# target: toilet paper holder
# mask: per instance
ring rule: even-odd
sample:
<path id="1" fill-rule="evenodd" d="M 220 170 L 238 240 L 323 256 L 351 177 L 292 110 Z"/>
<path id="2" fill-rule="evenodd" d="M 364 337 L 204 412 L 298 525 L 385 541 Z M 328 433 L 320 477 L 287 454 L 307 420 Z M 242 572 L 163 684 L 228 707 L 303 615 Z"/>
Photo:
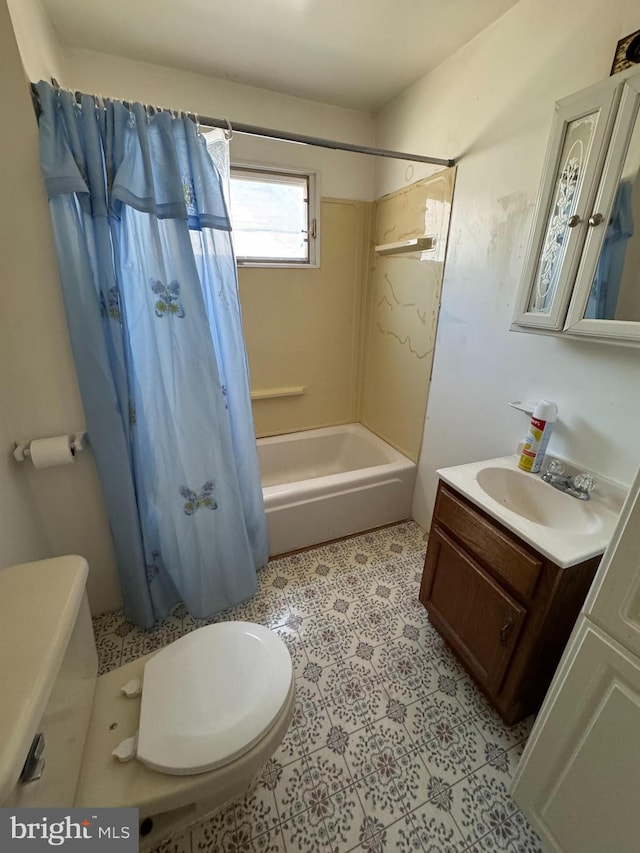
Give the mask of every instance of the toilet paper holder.
<path id="1" fill-rule="evenodd" d="M 87 446 L 87 435 L 86 431 L 81 431 L 69 435 L 71 449 L 74 455 L 82 451 Z M 15 442 L 13 453 L 14 458 L 19 462 L 22 462 L 29 458 L 31 454 L 30 448 L 31 440 L 25 441 Z"/>

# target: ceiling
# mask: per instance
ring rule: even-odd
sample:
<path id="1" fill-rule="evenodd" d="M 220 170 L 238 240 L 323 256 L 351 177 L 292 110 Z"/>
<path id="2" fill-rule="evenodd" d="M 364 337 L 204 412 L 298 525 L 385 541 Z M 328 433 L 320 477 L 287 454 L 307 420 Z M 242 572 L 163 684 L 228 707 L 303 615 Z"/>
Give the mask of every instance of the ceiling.
<path id="1" fill-rule="evenodd" d="M 94 50 L 200 73 L 323 102 L 374 112 L 414 81 L 433 68 L 516 4 L 517 0 L 303 0 L 91 0 L 41 0 L 63 45 Z"/>

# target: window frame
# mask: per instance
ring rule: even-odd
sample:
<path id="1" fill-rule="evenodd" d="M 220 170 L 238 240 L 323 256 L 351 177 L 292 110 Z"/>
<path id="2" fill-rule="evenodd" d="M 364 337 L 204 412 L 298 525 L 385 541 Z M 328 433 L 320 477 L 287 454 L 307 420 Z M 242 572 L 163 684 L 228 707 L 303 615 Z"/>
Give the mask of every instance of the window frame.
<path id="1" fill-rule="evenodd" d="M 308 241 L 308 260 L 277 260 L 266 258 L 243 258 L 236 256 L 237 267 L 248 268 L 280 268 L 313 269 L 320 267 L 320 207 L 319 172 L 307 169 L 294 169 L 273 164 L 267 164 L 234 160 L 230 165 L 229 177 L 230 195 L 230 214 L 233 234 L 233 217 L 231 193 L 231 182 L 235 172 L 250 172 L 260 175 L 265 175 L 265 183 L 270 176 L 295 177 L 306 179 L 308 191 L 307 207 Z"/>

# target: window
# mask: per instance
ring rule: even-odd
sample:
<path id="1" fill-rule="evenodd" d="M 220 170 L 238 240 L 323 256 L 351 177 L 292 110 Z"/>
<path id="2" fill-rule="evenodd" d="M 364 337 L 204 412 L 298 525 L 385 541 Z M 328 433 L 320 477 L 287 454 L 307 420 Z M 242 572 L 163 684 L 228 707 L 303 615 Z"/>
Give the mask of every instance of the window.
<path id="1" fill-rule="evenodd" d="M 231 215 L 233 230 L 235 254 L 240 265 L 280 266 L 317 266 L 317 220 L 315 206 L 315 175 L 273 170 L 254 167 L 232 166 L 230 177 Z"/>

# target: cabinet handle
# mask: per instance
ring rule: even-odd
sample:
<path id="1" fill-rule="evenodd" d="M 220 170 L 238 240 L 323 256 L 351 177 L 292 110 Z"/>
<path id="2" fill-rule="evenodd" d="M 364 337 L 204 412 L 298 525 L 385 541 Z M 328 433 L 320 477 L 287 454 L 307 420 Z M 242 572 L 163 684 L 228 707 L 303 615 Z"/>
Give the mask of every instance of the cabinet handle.
<path id="1" fill-rule="evenodd" d="M 507 645 L 509 635 L 513 626 L 513 623 L 509 618 L 506 623 L 502 627 L 500 630 L 500 643 L 503 647 Z"/>
<path id="2" fill-rule="evenodd" d="M 601 213 L 595 213 L 588 219 L 588 224 L 593 227 L 600 225 L 603 221 L 604 217 Z"/>
<path id="3" fill-rule="evenodd" d="M 577 226 L 582 221 L 579 215 L 575 214 L 571 216 L 570 216 L 568 220 L 567 219 L 567 224 L 569 228 L 573 228 Z"/>

